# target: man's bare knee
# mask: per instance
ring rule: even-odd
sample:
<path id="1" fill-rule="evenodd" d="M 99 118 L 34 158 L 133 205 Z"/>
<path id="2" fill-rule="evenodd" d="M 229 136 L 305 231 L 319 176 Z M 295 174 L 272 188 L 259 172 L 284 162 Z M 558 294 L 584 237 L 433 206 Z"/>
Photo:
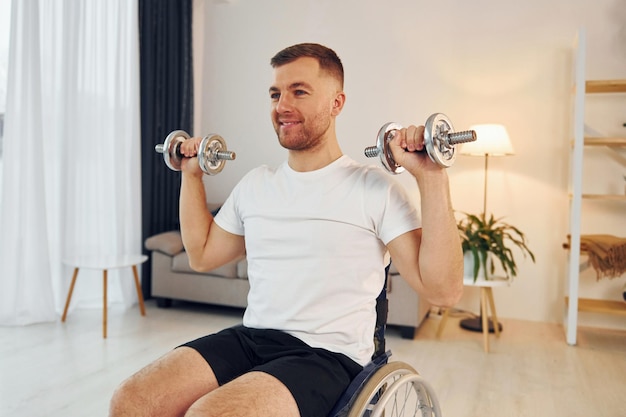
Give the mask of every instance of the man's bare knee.
<path id="1" fill-rule="evenodd" d="M 110 402 L 109 417 L 137 416 L 138 417 L 155 415 L 149 407 L 150 402 L 148 400 L 141 385 L 136 381 L 136 377 L 133 376 L 118 386 L 113 395 Z"/>

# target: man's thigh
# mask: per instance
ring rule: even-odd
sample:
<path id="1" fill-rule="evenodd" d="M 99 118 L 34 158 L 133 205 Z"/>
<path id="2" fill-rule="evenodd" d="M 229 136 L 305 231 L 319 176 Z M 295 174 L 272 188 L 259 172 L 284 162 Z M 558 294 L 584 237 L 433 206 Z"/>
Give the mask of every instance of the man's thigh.
<path id="1" fill-rule="evenodd" d="M 248 372 L 202 397 L 190 407 L 184 417 L 228 417 L 232 416 L 261 417 L 271 416 L 282 417 L 300 417 L 298 405 L 288 388 L 280 381 L 266 372 Z"/>
<path id="2" fill-rule="evenodd" d="M 145 415 L 154 416 L 182 416 L 190 406 L 200 398 L 218 387 L 218 383 L 210 366 L 200 354 L 191 348 L 182 347 L 171 351 L 162 357 L 142 369 L 123 382 L 114 395 L 111 405 L 111 416 L 124 416 L 128 415 L 139 416 Z"/>

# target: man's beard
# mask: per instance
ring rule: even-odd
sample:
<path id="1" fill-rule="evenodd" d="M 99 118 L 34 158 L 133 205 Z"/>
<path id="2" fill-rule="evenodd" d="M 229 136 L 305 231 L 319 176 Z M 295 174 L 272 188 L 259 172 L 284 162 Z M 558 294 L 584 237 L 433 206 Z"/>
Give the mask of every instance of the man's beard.
<path id="1" fill-rule="evenodd" d="M 328 130 L 330 125 L 329 118 L 322 118 L 318 117 L 306 126 L 303 122 L 300 126 L 300 131 L 296 133 L 290 133 L 287 135 L 281 135 L 280 125 L 275 125 L 275 129 L 280 145 L 286 149 L 294 151 L 302 151 L 318 147 L 321 142 L 324 135 Z"/>

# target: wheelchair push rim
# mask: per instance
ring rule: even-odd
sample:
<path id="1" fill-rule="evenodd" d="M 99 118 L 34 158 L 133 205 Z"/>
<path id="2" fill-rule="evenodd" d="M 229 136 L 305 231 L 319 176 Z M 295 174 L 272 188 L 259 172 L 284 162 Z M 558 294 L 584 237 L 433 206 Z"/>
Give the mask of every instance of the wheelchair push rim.
<path id="1" fill-rule="evenodd" d="M 414 368 L 403 362 L 391 362 L 373 374 L 355 401 L 347 417 L 401 417 L 406 416 L 441 417 L 440 407 L 431 385 L 421 377 Z"/>

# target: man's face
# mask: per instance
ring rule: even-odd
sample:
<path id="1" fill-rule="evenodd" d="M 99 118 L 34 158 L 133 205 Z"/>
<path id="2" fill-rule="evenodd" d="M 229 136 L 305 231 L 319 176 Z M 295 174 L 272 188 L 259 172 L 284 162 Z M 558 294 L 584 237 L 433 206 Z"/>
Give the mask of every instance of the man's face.
<path id="1" fill-rule="evenodd" d="M 320 70 L 317 60 L 313 58 L 304 57 L 274 69 L 274 82 L 269 90 L 271 101 L 271 118 L 280 143 L 285 148 L 291 150 L 305 150 L 315 148 L 323 142 L 326 134 L 330 131 L 334 118 L 340 111 L 341 107 L 337 108 L 336 96 L 340 93 L 338 82 L 328 74 Z"/>

